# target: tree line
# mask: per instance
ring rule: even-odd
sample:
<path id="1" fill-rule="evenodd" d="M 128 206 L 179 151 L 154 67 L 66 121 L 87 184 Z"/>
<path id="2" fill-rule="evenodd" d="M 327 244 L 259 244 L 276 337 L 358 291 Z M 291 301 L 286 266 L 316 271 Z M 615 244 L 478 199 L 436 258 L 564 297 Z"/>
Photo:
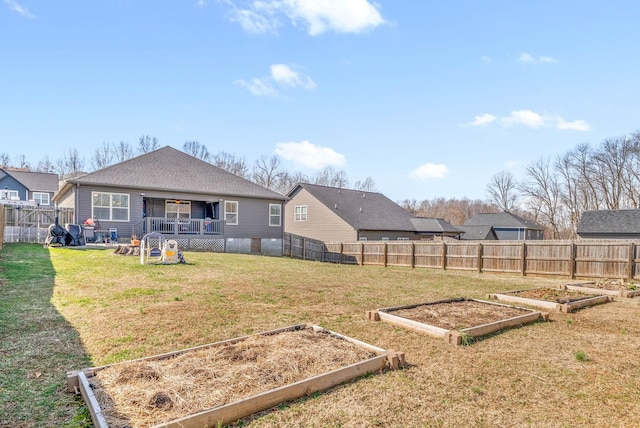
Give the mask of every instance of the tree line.
<path id="1" fill-rule="evenodd" d="M 486 187 L 487 200 L 447 198 L 440 197 L 429 200 L 406 199 L 397 203 L 417 216 L 442 218 L 454 225 L 460 225 L 477 213 L 509 211 L 545 227 L 545 237 L 555 239 L 573 239 L 582 213 L 587 210 L 610 209 L 640 209 L 640 130 L 629 135 L 609 138 L 598 144 L 582 143 L 571 150 L 554 158 L 543 156 L 527 165 L 523 177 L 518 181 L 510 171 L 500 171 L 492 177 Z M 370 177 L 350 184 L 346 171 L 328 167 L 311 176 L 283 169 L 279 156 L 261 156 L 250 164 L 241 156 L 222 151 L 212 154 L 206 146 L 196 141 L 188 141 L 183 144 L 183 152 L 282 194 L 287 194 L 299 181 L 341 188 L 349 187 L 365 191 L 377 191 L 375 181 Z M 63 177 L 103 168 L 160 148 L 158 139 L 144 134 L 135 146 L 127 142 L 111 143 L 105 142 L 93 151 L 87 164 L 76 148 L 65 151 L 60 159 L 53 161 L 46 157 L 33 165 L 21 154 L 12 162 L 6 153 L 0 153 L 0 168 L 13 167 L 28 171 L 56 173 Z"/>

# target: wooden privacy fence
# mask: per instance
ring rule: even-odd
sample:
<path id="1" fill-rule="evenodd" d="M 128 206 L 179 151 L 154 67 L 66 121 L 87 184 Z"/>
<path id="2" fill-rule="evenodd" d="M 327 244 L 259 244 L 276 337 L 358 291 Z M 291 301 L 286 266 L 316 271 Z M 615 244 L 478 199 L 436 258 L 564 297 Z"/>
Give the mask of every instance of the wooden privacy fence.
<path id="1" fill-rule="evenodd" d="M 640 277 L 640 242 L 624 240 L 529 241 L 437 242 L 413 241 L 370 241 L 346 243 L 328 243 L 285 233 L 284 256 L 326 262 L 386 266 L 402 266 L 416 268 L 428 268 L 495 273 L 512 273 L 524 275 L 551 276 L 562 276 L 570 278 L 592 278 L 635 279 Z"/>

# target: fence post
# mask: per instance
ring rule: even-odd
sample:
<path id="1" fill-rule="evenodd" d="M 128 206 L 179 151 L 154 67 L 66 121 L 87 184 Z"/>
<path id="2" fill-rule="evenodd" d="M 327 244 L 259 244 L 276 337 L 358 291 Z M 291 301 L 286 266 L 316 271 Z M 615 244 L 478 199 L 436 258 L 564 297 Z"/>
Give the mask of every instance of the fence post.
<path id="1" fill-rule="evenodd" d="M 305 260 L 306 260 L 306 238 L 303 238 L 302 241 L 302 259 Z"/>
<path id="2" fill-rule="evenodd" d="M 446 270 L 446 261 L 447 247 L 445 242 L 442 242 L 442 269 L 445 270 Z"/>
<path id="3" fill-rule="evenodd" d="M 521 275 L 524 276 L 526 275 L 526 243 L 523 241 L 521 249 Z"/>
<path id="4" fill-rule="evenodd" d="M 412 242 L 411 245 L 411 252 L 410 254 L 411 258 L 410 267 L 413 268 L 415 267 L 415 242 Z"/>
<path id="5" fill-rule="evenodd" d="M 572 241 L 571 243 L 570 260 L 569 259 L 570 270 L 569 275 L 570 279 L 575 279 L 576 267 L 576 259 L 577 247 L 576 243 Z"/>
<path id="6" fill-rule="evenodd" d="M 481 242 L 478 243 L 477 258 L 477 264 L 478 272 L 481 273 L 482 273 L 482 263 L 483 247 Z"/>
<path id="7" fill-rule="evenodd" d="M 383 263 L 384 267 L 387 267 L 387 257 L 388 249 L 387 242 L 384 242 L 383 251 Z"/>
<path id="8" fill-rule="evenodd" d="M 361 241 L 360 244 L 360 265 L 364 265 L 364 242 Z"/>
<path id="9" fill-rule="evenodd" d="M 635 246 L 633 242 L 630 242 L 629 245 L 628 269 L 627 275 L 629 280 L 633 279 L 634 269 L 635 250 Z"/>

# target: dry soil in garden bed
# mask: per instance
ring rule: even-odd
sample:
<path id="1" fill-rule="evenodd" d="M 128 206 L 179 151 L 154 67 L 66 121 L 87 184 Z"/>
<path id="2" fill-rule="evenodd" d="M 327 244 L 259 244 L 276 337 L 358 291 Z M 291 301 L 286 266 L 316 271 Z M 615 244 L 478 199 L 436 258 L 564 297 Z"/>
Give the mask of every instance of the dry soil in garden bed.
<path id="1" fill-rule="evenodd" d="M 166 360 L 144 361 L 116 364 L 97 371 L 91 381 L 94 387 L 94 392 L 109 426 L 117 427 L 124 426 L 147 427 L 201 411 L 237 401 L 272 389 L 372 358 L 375 353 L 331 334 L 307 329 L 286 331 L 271 335 L 257 335 L 238 342 L 187 352 Z"/>
<path id="2" fill-rule="evenodd" d="M 593 288 L 618 291 L 631 291 L 640 290 L 640 286 L 634 283 L 626 283 L 621 280 L 613 280 L 606 279 L 591 283 L 568 284 L 571 285 L 575 285 Z"/>
<path id="3" fill-rule="evenodd" d="M 524 298 L 554 302 L 563 304 L 574 302 L 588 298 L 592 298 L 593 294 L 584 293 L 577 291 L 566 290 L 551 288 L 537 288 L 506 293 L 504 294 L 512 295 Z"/>
<path id="4" fill-rule="evenodd" d="M 464 300 L 421 305 L 413 308 L 395 310 L 388 313 L 398 316 L 449 330 L 458 330 L 473 327 L 503 320 L 526 314 L 531 312 L 530 310 L 507 306 L 488 303 L 472 300 Z"/>

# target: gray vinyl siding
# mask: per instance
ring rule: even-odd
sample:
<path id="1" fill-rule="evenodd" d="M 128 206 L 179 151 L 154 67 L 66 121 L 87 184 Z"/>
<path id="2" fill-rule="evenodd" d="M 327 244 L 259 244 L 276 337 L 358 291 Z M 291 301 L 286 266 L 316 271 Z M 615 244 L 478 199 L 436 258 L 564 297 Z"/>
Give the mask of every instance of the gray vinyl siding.
<path id="1" fill-rule="evenodd" d="M 331 209 L 320 202 L 305 189 L 301 189 L 285 206 L 285 216 L 286 220 L 285 227 L 285 232 L 327 242 L 353 242 L 357 240 L 357 234 L 353 227 L 352 227 L 336 214 Z M 294 214 L 295 206 L 307 205 L 307 221 L 295 221 Z"/>
<path id="2" fill-rule="evenodd" d="M 138 191 L 127 190 L 113 187 L 100 187 L 83 185 L 78 188 L 76 204 L 76 221 L 81 225 L 86 220 L 92 217 L 92 192 L 116 193 L 129 195 L 129 221 L 110 221 L 100 220 L 99 225 L 102 230 L 107 230 L 110 228 L 116 228 L 119 237 L 124 238 L 129 238 L 132 234 L 133 225 L 139 223 L 142 219 L 142 198 Z"/>
<path id="3" fill-rule="evenodd" d="M 282 206 L 282 201 L 226 197 L 225 201 L 238 201 L 238 225 L 224 225 L 224 235 L 228 238 L 275 238 L 282 239 L 284 219 L 281 219 L 281 226 L 269 226 L 269 204 L 278 204 Z M 284 210 L 285 209 L 281 209 L 281 213 L 284 218 Z M 224 218 L 224 206 L 222 212 L 222 218 Z"/>
<path id="4" fill-rule="evenodd" d="M 519 229 L 507 228 L 498 228 L 494 227 L 495 234 L 498 240 L 536 240 L 543 239 L 543 232 L 538 230 L 528 229 L 523 228 Z"/>
<path id="5" fill-rule="evenodd" d="M 17 191 L 19 197 L 21 201 L 25 201 L 29 199 L 27 199 L 27 195 L 28 191 L 25 186 L 9 175 L 5 175 L 0 182 L 0 189 L 4 190 L 5 186 L 8 190 Z"/>

